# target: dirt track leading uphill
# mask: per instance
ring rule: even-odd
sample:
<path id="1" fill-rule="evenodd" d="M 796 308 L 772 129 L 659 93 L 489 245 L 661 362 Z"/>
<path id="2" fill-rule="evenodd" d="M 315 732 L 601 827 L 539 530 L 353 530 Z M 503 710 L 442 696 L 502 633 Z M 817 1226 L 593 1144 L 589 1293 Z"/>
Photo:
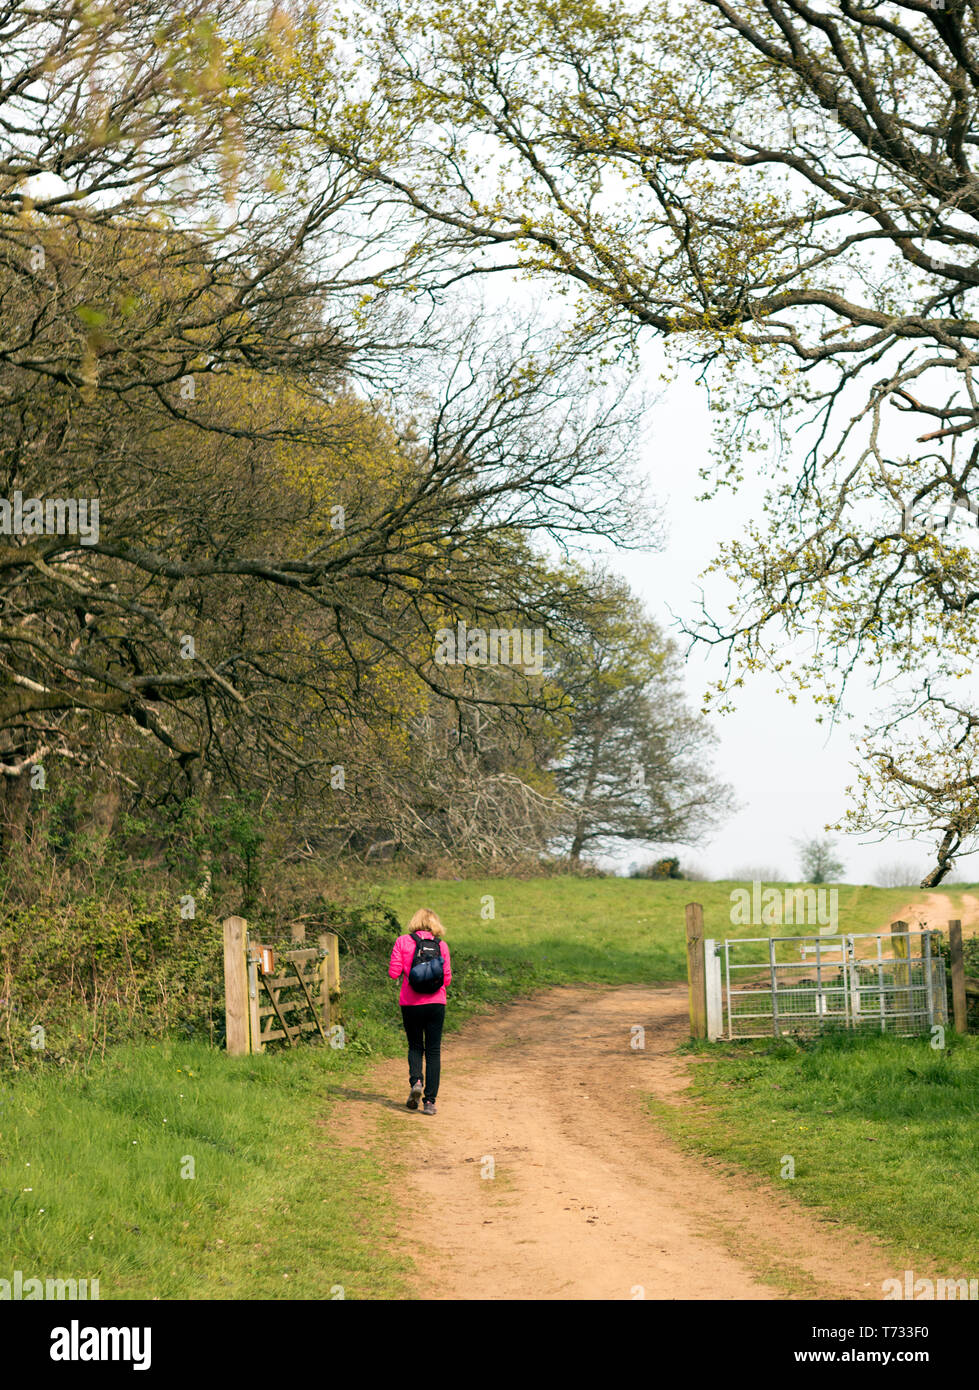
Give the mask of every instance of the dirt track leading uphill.
<path id="1" fill-rule="evenodd" d="M 905 920 L 914 928 L 923 923 L 934 929 L 945 931 L 949 920 L 957 917 L 962 921 L 963 933 L 966 937 L 973 934 L 979 929 L 979 900 L 974 895 L 962 894 L 961 907 L 957 906 L 947 894 L 928 892 L 914 897 L 903 907 L 897 910 L 892 920 Z M 881 925 L 881 930 L 889 930 L 889 923 Z"/>
<path id="2" fill-rule="evenodd" d="M 362 1089 L 330 1088 L 337 1100 L 329 1125 L 339 1143 L 397 1152 L 410 1165 L 402 1216 L 406 1247 L 416 1249 L 421 1211 L 439 1230 L 416 1260 L 418 1297 L 450 1299 L 675 1299 L 880 1298 L 882 1281 L 895 1275 L 894 1264 L 874 1242 L 816 1216 L 770 1188 L 679 1150 L 662 1132 L 643 1107 L 643 1093 L 674 1100 L 685 1087 L 689 1062 L 672 1053 L 688 1026 L 685 988 L 597 987 L 556 989 L 475 1020 L 444 1043 L 442 1092 L 435 1118 L 405 1110 L 406 1066 L 402 1061 L 379 1062 Z M 645 1027 L 645 1051 L 630 1049 L 630 1027 Z M 493 1159 L 495 1177 L 483 1177 Z"/>

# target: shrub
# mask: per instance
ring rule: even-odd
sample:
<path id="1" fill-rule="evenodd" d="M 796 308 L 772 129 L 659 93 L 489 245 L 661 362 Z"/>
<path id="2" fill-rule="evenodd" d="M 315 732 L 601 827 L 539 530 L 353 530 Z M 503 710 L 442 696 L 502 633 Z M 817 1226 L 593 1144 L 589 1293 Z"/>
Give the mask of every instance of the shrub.
<path id="1" fill-rule="evenodd" d="M 963 939 L 963 950 L 964 972 L 968 981 L 979 981 L 979 936 Z M 936 932 L 938 948 L 941 950 L 945 963 L 948 1016 L 951 1022 L 953 1016 L 953 1003 L 950 960 L 947 941 L 943 932 Z M 967 998 L 967 1024 L 969 1032 L 979 1032 L 979 997 L 969 994 Z"/>
<path id="2" fill-rule="evenodd" d="M 686 877 L 679 867 L 679 860 L 675 857 L 661 859 L 637 869 L 629 875 L 633 878 L 664 880 L 670 879 L 682 880 Z"/>
<path id="3" fill-rule="evenodd" d="M 0 918 L 0 1031 L 4 1043 L 0 1063 L 61 1063 L 114 1042 L 173 1034 L 219 1040 L 224 1030 L 223 945 L 221 924 L 207 915 L 184 921 L 176 901 L 163 899 L 122 906 L 94 898 L 81 898 L 61 906 L 36 905 L 5 910 Z"/>

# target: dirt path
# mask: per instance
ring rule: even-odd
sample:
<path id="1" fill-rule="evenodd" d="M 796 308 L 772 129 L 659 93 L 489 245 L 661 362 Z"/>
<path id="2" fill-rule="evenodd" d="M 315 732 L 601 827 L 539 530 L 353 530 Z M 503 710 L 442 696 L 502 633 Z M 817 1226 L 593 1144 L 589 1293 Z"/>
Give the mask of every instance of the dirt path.
<path id="1" fill-rule="evenodd" d="M 693 1063 L 673 1056 L 672 1048 L 688 1026 L 685 988 L 596 987 L 554 990 L 476 1020 L 445 1041 L 439 1115 L 430 1118 L 405 1110 L 406 1066 L 402 1061 L 378 1063 L 363 1089 L 330 1088 L 345 1103 L 335 1106 L 329 1125 L 338 1142 L 397 1154 L 405 1165 L 402 1218 L 408 1245 L 416 1246 L 420 1211 L 437 1226 L 437 1241 L 416 1258 L 419 1297 L 450 1299 L 673 1299 L 881 1298 L 881 1281 L 895 1274 L 894 1264 L 875 1243 L 818 1217 L 741 1174 L 683 1153 L 661 1131 L 642 1104 L 644 1092 L 676 1101 Z M 645 1027 L 645 1051 L 630 1049 L 631 1027 Z"/>
<path id="2" fill-rule="evenodd" d="M 938 930 L 946 930 L 948 921 L 957 917 L 962 921 L 963 934 L 967 936 L 979 931 L 979 900 L 973 895 L 965 893 L 961 897 L 961 907 L 957 906 L 949 896 L 943 893 L 927 892 L 912 899 L 897 911 L 892 920 L 906 920 L 913 929 L 923 924 Z M 889 931 L 889 923 L 884 923 L 880 929 Z"/>

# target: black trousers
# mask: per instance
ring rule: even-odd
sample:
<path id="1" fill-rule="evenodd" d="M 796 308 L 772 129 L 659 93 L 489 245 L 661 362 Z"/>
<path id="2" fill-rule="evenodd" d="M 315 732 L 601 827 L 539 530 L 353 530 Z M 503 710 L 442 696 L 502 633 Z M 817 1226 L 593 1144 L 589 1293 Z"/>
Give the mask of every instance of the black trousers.
<path id="1" fill-rule="evenodd" d="M 435 1101 L 439 1090 L 441 1057 L 441 1043 L 446 1005 L 438 1003 L 418 1005 L 401 1005 L 404 1028 L 408 1041 L 409 1082 L 412 1086 L 415 1081 L 423 1079 L 422 1064 L 424 1053 L 425 1073 L 424 1100 Z"/>

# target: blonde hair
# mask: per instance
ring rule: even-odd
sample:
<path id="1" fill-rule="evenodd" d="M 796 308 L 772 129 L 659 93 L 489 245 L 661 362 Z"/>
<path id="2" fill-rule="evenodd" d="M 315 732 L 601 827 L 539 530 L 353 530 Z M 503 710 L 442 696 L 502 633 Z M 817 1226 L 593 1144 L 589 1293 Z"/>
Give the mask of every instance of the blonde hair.
<path id="1" fill-rule="evenodd" d="M 408 929 L 408 934 L 420 930 L 430 930 L 435 937 L 445 939 L 445 930 L 441 921 L 435 912 L 428 908 L 422 908 L 415 912 L 409 924 Z"/>

